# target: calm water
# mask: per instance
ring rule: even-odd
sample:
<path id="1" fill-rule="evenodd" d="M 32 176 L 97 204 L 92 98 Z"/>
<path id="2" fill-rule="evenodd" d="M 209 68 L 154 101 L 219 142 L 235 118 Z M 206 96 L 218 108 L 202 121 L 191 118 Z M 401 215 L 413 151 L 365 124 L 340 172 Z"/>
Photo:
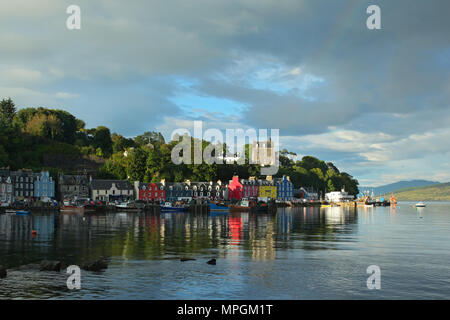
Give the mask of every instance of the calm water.
<path id="1" fill-rule="evenodd" d="M 450 203 L 434 202 L 421 209 L 412 208 L 412 203 L 401 203 L 395 208 L 281 208 L 276 215 L 242 213 L 223 215 L 113 213 L 98 215 L 33 215 L 28 217 L 0 215 L 0 264 L 8 266 L 8 277 L 0 280 L 0 298 L 79 299 L 384 299 L 450 299 Z M 47 259 L 75 264 L 105 256 L 110 258 L 109 268 L 103 272 L 82 272 L 82 289 L 71 291 L 66 288 L 67 273 L 63 272 L 41 272 L 19 266 Z M 378 265 L 381 269 L 381 290 L 368 290 L 366 284 L 368 265 Z M 179 257 L 195 257 L 195 261 L 180 262 Z M 205 264 L 211 258 L 217 258 L 217 266 Z M 30 230 L 38 230 L 38 235 L 33 237 Z"/>

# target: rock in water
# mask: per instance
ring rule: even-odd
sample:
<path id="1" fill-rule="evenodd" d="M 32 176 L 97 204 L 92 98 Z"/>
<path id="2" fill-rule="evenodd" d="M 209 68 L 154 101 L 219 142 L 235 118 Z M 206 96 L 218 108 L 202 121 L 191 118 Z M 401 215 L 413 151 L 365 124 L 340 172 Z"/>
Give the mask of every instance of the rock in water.
<path id="1" fill-rule="evenodd" d="M 19 268 L 19 270 L 38 270 L 42 267 L 41 266 L 40 264 L 28 264 L 24 265 L 21 265 Z"/>
<path id="2" fill-rule="evenodd" d="M 61 262 L 59 261 L 49 261 L 45 260 L 41 262 L 40 267 L 40 271 L 60 271 L 61 269 Z"/>
<path id="3" fill-rule="evenodd" d="M 0 279 L 5 278 L 6 278 L 7 274 L 7 269 L 5 267 L 1 266 L 0 267 Z"/>
<path id="4" fill-rule="evenodd" d="M 214 265 L 216 265 L 216 259 L 212 259 L 208 261 L 207 264 Z"/>
<path id="5" fill-rule="evenodd" d="M 88 271 L 100 271 L 106 269 L 107 269 L 108 266 L 106 261 L 101 259 L 93 262 L 90 262 L 83 264 L 81 268 Z"/>
<path id="6" fill-rule="evenodd" d="M 184 258 L 184 257 L 179 260 L 182 262 L 189 261 L 193 261 L 197 259 L 191 258 Z"/>

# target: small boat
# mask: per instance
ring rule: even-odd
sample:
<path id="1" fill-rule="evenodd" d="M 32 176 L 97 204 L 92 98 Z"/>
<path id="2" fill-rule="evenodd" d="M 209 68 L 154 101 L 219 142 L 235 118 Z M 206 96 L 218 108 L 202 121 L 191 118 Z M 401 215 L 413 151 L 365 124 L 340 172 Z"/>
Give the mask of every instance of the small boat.
<path id="1" fill-rule="evenodd" d="M 426 207 L 425 203 L 421 202 L 419 202 L 415 204 L 415 207 Z"/>
<path id="2" fill-rule="evenodd" d="M 62 206 L 60 208 L 60 212 L 73 212 L 75 213 L 84 212 L 84 207 L 76 204 L 69 201 L 64 201 Z"/>
<path id="3" fill-rule="evenodd" d="M 268 212 L 269 207 L 268 204 L 262 201 L 261 201 L 257 204 L 256 208 L 257 212 Z"/>
<path id="4" fill-rule="evenodd" d="M 186 208 L 182 206 L 174 206 L 169 202 L 165 202 L 160 208 L 162 213 L 175 212 L 182 212 L 186 211 Z"/>
<path id="5" fill-rule="evenodd" d="M 230 211 L 235 212 L 243 212 L 248 211 L 254 206 L 251 206 L 251 204 L 248 199 L 244 198 L 238 204 L 232 205 L 229 206 Z"/>
<path id="6" fill-rule="evenodd" d="M 229 207 L 227 206 L 217 204 L 211 201 L 209 204 L 210 211 L 229 211 Z"/>
<path id="7" fill-rule="evenodd" d="M 128 202 L 122 202 L 120 203 L 115 205 L 116 208 L 121 209 L 126 209 L 131 208 Z"/>
<path id="8" fill-rule="evenodd" d="M 16 215 L 29 215 L 30 213 L 30 211 L 22 210 L 18 210 L 17 212 L 16 210 Z"/>

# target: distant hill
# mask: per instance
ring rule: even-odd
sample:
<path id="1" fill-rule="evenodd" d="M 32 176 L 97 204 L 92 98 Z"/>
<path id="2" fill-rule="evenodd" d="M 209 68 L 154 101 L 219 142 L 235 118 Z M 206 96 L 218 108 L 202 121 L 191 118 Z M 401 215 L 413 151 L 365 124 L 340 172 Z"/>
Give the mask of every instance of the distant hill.
<path id="1" fill-rule="evenodd" d="M 425 186 L 426 187 L 418 187 L 399 190 L 394 193 L 394 194 L 398 200 L 413 201 L 417 201 L 421 200 L 426 201 L 430 201 L 434 200 L 439 201 L 450 201 L 450 183 L 441 183 L 441 184 Z"/>
<path id="2" fill-rule="evenodd" d="M 398 190 L 410 188 L 422 187 L 426 186 L 439 184 L 440 182 L 424 180 L 411 180 L 409 181 L 401 181 L 377 187 L 368 187 L 360 186 L 359 188 L 360 192 L 362 192 L 367 190 L 371 193 L 373 189 L 373 192 L 377 195 L 386 194 L 391 193 Z"/>

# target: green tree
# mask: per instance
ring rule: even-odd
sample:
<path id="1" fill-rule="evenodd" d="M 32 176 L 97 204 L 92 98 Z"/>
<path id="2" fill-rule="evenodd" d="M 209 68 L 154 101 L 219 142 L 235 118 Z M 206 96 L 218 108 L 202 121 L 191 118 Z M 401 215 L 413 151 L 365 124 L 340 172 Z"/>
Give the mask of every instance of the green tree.
<path id="1" fill-rule="evenodd" d="M 127 159 L 126 172 L 130 180 L 135 181 L 144 181 L 144 177 L 146 173 L 147 151 L 142 148 L 138 147 L 135 148 L 128 154 Z"/>
<path id="2" fill-rule="evenodd" d="M 99 126 L 95 129 L 94 133 L 93 138 L 92 144 L 93 143 L 94 148 L 101 148 L 103 154 L 106 155 L 111 155 L 112 151 L 112 143 L 110 131 L 107 127 L 103 126 Z"/>
<path id="3" fill-rule="evenodd" d="M 135 146 L 134 140 L 132 139 L 128 139 L 119 134 L 115 133 L 113 133 L 111 137 L 112 142 L 113 146 L 112 144 L 113 151 L 114 153 L 126 150 L 127 149 Z"/>
<path id="4" fill-rule="evenodd" d="M 16 108 L 14 103 L 10 98 L 6 99 L 3 99 L 0 103 L 0 125 L 3 126 L 8 127 L 12 125 L 14 117 L 15 117 L 16 113 Z"/>

